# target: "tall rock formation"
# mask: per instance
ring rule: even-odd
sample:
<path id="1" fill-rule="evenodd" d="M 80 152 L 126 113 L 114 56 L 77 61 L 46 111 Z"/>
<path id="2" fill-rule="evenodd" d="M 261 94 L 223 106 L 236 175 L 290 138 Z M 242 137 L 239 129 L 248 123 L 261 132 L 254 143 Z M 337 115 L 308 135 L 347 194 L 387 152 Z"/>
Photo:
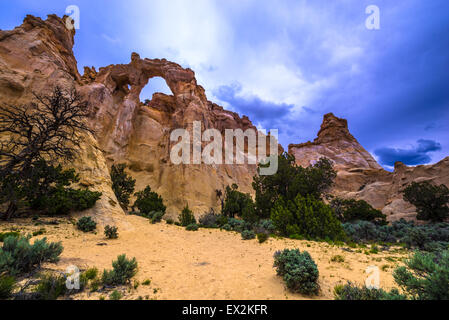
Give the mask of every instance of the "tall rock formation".
<path id="1" fill-rule="evenodd" d="M 103 192 L 103 196 L 91 213 L 107 222 L 111 216 L 124 215 L 111 189 L 112 184 L 109 175 L 109 167 L 115 163 L 128 163 L 130 174 L 137 179 L 136 191 L 149 185 L 164 198 L 169 216 L 176 217 L 185 205 L 189 204 L 196 214 L 201 214 L 212 208 L 219 209 L 216 191 L 236 182 L 242 191 L 251 192 L 252 178 L 256 171 L 256 165 L 173 165 L 170 160 L 170 150 L 174 143 L 170 141 L 171 130 L 182 128 L 192 131 L 193 121 L 202 122 L 202 131 L 213 128 L 224 134 L 225 129 L 256 129 L 248 118 L 226 110 L 207 100 L 204 89 L 198 85 L 193 71 L 163 59 L 142 59 L 134 52 L 128 65 L 113 65 L 98 69 L 85 67 L 84 76 L 79 74 L 73 51 L 75 31 L 67 28 L 65 23 L 67 16 L 62 19 L 52 14 L 45 20 L 28 15 L 21 26 L 9 31 L 0 31 L 0 102 L 11 106 L 31 103 L 34 93 L 48 93 L 56 84 L 67 89 L 76 88 L 89 103 L 91 113 L 90 124 L 96 134 L 87 136 L 76 162 L 72 164 L 82 176 L 81 184 Z M 152 77 L 163 77 L 174 95 L 155 94 L 149 105 L 145 105 L 138 100 L 141 91 Z"/>
<path id="2" fill-rule="evenodd" d="M 301 144 L 290 144 L 289 153 L 295 156 L 297 164 L 306 167 L 323 157 L 333 160 L 337 173 L 337 177 L 331 193 L 344 198 L 353 198 L 367 201 L 374 207 L 383 211 L 391 222 L 401 218 L 416 219 L 416 211 L 414 207 L 403 200 L 402 189 L 412 182 L 430 181 L 436 184 L 446 184 L 449 188 L 449 157 L 434 165 L 412 167 L 408 167 L 401 163 L 396 164 L 394 172 L 385 171 L 349 132 L 347 120 L 338 118 L 332 114 L 326 114 L 317 137 L 314 141 Z"/>

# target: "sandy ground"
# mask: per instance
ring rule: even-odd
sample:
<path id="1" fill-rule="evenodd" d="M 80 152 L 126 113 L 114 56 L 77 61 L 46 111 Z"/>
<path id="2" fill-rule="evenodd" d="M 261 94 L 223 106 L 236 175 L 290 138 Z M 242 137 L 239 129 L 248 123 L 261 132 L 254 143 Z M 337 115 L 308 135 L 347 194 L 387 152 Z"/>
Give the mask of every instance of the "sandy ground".
<path id="1" fill-rule="evenodd" d="M 365 249 L 351 249 L 355 252 L 346 252 L 342 247 L 332 246 L 326 243 L 271 238 L 261 245 L 257 240 L 243 241 L 238 233 L 222 231 L 215 229 L 201 229 L 196 232 L 188 232 L 183 228 L 163 223 L 152 225 L 145 219 L 134 216 L 127 216 L 128 231 L 119 231 L 119 238 L 115 240 L 108 240 L 104 237 L 103 228 L 99 226 L 96 234 L 81 233 L 68 219 L 59 219 L 60 225 L 44 225 L 34 226 L 31 220 L 18 220 L 11 223 L 0 222 L 0 231 L 6 231 L 16 227 L 25 233 L 36 231 L 45 227 L 46 233 L 33 239 L 46 237 L 51 241 L 61 241 L 64 248 L 59 264 L 44 266 L 51 269 L 64 271 L 68 265 L 76 265 L 82 270 L 95 266 L 100 270 L 112 268 L 111 263 L 119 255 L 124 253 L 129 257 L 136 257 L 139 268 L 135 279 L 141 283 L 147 279 L 151 280 L 151 286 L 140 285 L 137 289 L 125 288 L 120 289 L 125 295 L 123 299 L 152 299 L 187 300 L 196 299 L 200 300 L 229 299 L 247 300 L 258 299 L 268 300 L 299 299 L 333 299 L 333 289 L 336 284 L 350 281 L 362 284 L 367 277 L 365 271 L 368 266 L 379 266 L 381 288 L 388 289 L 394 287 L 392 273 L 394 269 L 408 253 L 396 248 L 376 254 L 365 255 Z M 321 294 L 313 298 L 291 293 L 284 286 L 282 279 L 276 275 L 273 265 L 273 253 L 286 248 L 297 248 L 302 251 L 307 250 L 318 265 L 320 276 Z M 75 295 L 75 299 L 98 299 L 102 296 L 107 299 L 109 293 L 85 293 Z M 344 262 L 332 262 L 331 258 L 336 255 L 344 256 Z"/>

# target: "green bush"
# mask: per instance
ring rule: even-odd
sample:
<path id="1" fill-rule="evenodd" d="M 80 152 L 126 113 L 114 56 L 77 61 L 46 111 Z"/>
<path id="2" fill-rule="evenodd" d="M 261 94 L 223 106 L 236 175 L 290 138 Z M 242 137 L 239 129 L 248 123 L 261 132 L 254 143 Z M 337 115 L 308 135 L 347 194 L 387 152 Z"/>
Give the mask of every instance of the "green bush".
<path id="1" fill-rule="evenodd" d="M 116 166 L 112 165 L 110 174 L 112 182 L 112 188 L 120 204 L 124 210 L 128 210 L 130 196 L 133 194 L 135 187 L 136 180 L 125 173 L 126 165 L 124 164 L 120 164 Z"/>
<path id="2" fill-rule="evenodd" d="M 192 211 L 190 210 L 188 205 L 186 205 L 186 206 L 181 213 L 178 218 L 181 225 L 181 226 L 186 227 L 193 224 L 197 224 L 195 217 Z"/>
<path id="3" fill-rule="evenodd" d="M 91 232 L 95 230 L 97 226 L 96 222 L 90 217 L 83 217 L 79 219 L 77 223 L 77 228 L 82 231 L 85 232 Z"/>
<path id="4" fill-rule="evenodd" d="M 259 242 L 259 243 L 263 243 L 267 241 L 269 239 L 269 235 L 265 233 L 259 233 L 257 234 L 257 238 Z"/>
<path id="5" fill-rule="evenodd" d="M 334 289 L 334 295 L 336 300 L 406 300 L 406 296 L 400 294 L 397 289 L 392 289 L 389 293 L 381 289 L 368 289 L 366 286 L 360 287 L 349 282 L 344 285 L 337 285 Z"/>
<path id="6" fill-rule="evenodd" d="M 256 222 L 258 218 L 255 211 L 255 205 L 250 195 L 238 191 L 238 187 L 235 183 L 230 187 L 226 187 L 224 205 L 223 210 L 223 214 L 232 218 L 236 217 L 241 217 L 246 221 L 250 223 Z"/>
<path id="7" fill-rule="evenodd" d="M 256 195 L 255 200 L 256 213 L 259 219 L 270 219 L 271 211 L 276 202 L 281 198 L 286 202 L 293 201 L 299 194 L 305 197 L 309 195 L 319 199 L 325 191 L 331 187 L 336 176 L 336 173 L 330 160 L 322 158 L 314 165 L 306 168 L 296 165 L 294 156 L 287 153 L 278 156 L 278 170 L 276 174 L 264 176 L 257 174 L 254 176 L 252 185 Z M 268 165 L 260 164 L 258 170 L 259 174 L 261 168 Z"/>
<path id="8" fill-rule="evenodd" d="M 41 279 L 35 290 L 39 294 L 39 298 L 43 300 L 55 300 L 59 297 L 65 294 L 67 290 L 65 276 L 60 275 L 45 274 L 41 276 Z"/>
<path id="9" fill-rule="evenodd" d="M 243 240 L 251 240 L 256 238 L 256 236 L 254 232 L 255 231 L 249 230 L 245 230 L 241 232 L 241 236 Z"/>
<path id="10" fill-rule="evenodd" d="M 114 226 L 112 227 L 108 225 L 105 228 L 104 232 L 106 237 L 109 239 L 117 239 L 118 237 L 118 228 Z"/>
<path id="11" fill-rule="evenodd" d="M 426 181 L 418 183 L 414 182 L 405 188 L 404 193 L 404 199 L 414 205 L 417 209 L 417 219 L 426 221 L 441 222 L 445 220 L 449 215 L 449 188 L 444 185 L 437 186 Z"/>
<path id="12" fill-rule="evenodd" d="M 314 295 L 318 294 L 320 288 L 318 283 L 319 273 L 317 266 L 307 251 L 301 252 L 297 249 L 292 250 L 286 249 L 281 252 L 279 251 L 274 254 L 274 265 L 277 269 L 277 274 L 282 277 L 288 289 L 294 292 L 309 295 Z"/>
<path id="13" fill-rule="evenodd" d="M 117 260 L 112 262 L 113 269 L 108 271 L 104 270 L 103 274 L 102 279 L 103 284 L 110 286 L 124 285 L 130 282 L 130 279 L 135 276 L 137 272 L 137 268 L 138 264 L 135 258 L 131 259 L 132 260 L 127 259 L 125 254 L 118 256 Z"/>
<path id="14" fill-rule="evenodd" d="M 205 213 L 201 218 L 200 216 L 199 222 L 202 227 L 209 228 L 218 228 L 220 224 L 219 221 L 220 215 L 216 214 L 212 208 L 210 211 L 210 212 Z"/>
<path id="15" fill-rule="evenodd" d="M 76 189 L 70 188 L 70 185 L 79 182 L 79 178 L 74 169 L 63 170 L 60 165 L 56 167 L 48 164 L 42 160 L 34 163 L 30 170 L 30 176 L 23 184 L 22 188 L 26 201 L 32 209 L 42 211 L 50 215 L 63 215 L 67 214 L 71 211 L 83 211 L 92 208 L 101 197 L 102 193 L 98 192 L 93 192 L 86 189 Z"/>
<path id="16" fill-rule="evenodd" d="M 414 299 L 425 300 L 449 300 L 449 250 L 446 250 L 435 253 L 427 253 L 417 252 L 409 259 L 405 261 L 405 267 L 400 267 L 395 270 L 393 275 L 396 282 L 404 291 Z"/>
<path id="17" fill-rule="evenodd" d="M 0 300 L 5 300 L 10 298 L 16 282 L 14 277 L 3 275 L 2 277 L 0 274 Z"/>
<path id="18" fill-rule="evenodd" d="M 166 213 L 166 207 L 163 203 L 162 197 L 156 193 L 152 191 L 150 186 L 148 186 L 143 190 L 134 194 L 137 198 L 133 206 L 138 208 L 141 214 L 147 215 L 153 212 L 161 212 Z"/>
<path id="19" fill-rule="evenodd" d="M 109 299 L 112 300 L 119 300 L 124 296 L 121 293 L 116 290 L 115 290 L 110 294 Z"/>
<path id="20" fill-rule="evenodd" d="M 20 237 L 20 234 L 21 233 L 13 231 L 15 232 L 10 232 L 0 233 L 0 242 L 2 242 L 8 237 L 16 237 L 16 238 Z"/>
<path id="21" fill-rule="evenodd" d="M 379 210 L 374 209 L 370 204 L 363 200 L 347 199 L 336 198 L 331 201 L 330 205 L 341 222 L 351 222 L 361 220 L 365 221 L 369 221 L 384 225 L 387 224 L 386 216 Z"/>
<path id="22" fill-rule="evenodd" d="M 199 226 L 196 224 L 191 224 L 187 226 L 186 229 L 188 231 L 197 231 L 199 230 Z"/>
<path id="23" fill-rule="evenodd" d="M 32 246 L 29 242 L 29 237 L 7 237 L 4 241 L 2 248 L 0 248 L 0 274 L 5 272 L 10 275 L 14 276 L 29 272 L 38 267 L 45 262 L 57 262 L 63 250 L 63 248 L 60 242 L 56 243 L 47 243 L 46 238 L 40 240 L 36 240 Z"/>
<path id="24" fill-rule="evenodd" d="M 285 236 L 298 235 L 310 239 L 322 239 L 341 240 L 345 239 L 345 234 L 342 226 L 340 222 L 336 217 L 329 206 L 311 196 L 304 197 L 299 194 L 294 201 L 288 201 L 287 203 L 282 199 L 278 200 L 272 210 L 271 219 L 278 230 Z"/>

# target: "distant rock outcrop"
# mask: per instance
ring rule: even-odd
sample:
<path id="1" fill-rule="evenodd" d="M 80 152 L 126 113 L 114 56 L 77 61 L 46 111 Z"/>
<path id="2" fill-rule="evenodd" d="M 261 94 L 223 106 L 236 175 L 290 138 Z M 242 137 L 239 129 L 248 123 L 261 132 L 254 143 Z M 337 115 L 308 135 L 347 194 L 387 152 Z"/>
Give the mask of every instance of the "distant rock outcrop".
<path id="1" fill-rule="evenodd" d="M 449 187 L 449 157 L 434 165 L 423 165 L 415 167 L 408 167 L 401 163 L 396 164 L 394 172 L 389 172 L 383 169 L 375 160 L 358 142 L 349 132 L 347 120 L 338 118 L 331 114 L 326 114 L 317 138 L 313 141 L 301 144 L 291 144 L 288 151 L 295 156 L 297 164 L 306 167 L 323 157 L 327 157 L 334 162 L 337 176 L 332 192 L 335 196 L 365 200 L 374 207 L 383 211 L 391 222 L 401 218 L 416 219 L 416 211 L 414 207 L 403 200 L 402 191 L 407 185 L 414 181 L 418 182 L 426 180 L 439 184 L 445 184 Z"/>

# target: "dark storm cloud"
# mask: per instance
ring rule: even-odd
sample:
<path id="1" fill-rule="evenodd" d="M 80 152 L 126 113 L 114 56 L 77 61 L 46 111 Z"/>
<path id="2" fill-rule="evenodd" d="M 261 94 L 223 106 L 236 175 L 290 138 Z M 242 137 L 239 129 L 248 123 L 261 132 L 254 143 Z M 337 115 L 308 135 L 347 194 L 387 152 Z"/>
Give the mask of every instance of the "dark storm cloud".
<path id="1" fill-rule="evenodd" d="M 220 86 L 214 93 L 215 96 L 222 101 L 227 103 L 238 113 L 242 115 L 247 115 L 255 123 L 259 122 L 266 130 L 274 129 L 278 129 L 279 122 L 290 115 L 295 105 L 265 101 L 255 95 L 245 96 L 238 96 L 242 91 L 242 87 L 238 82 L 231 85 Z"/>
<path id="2" fill-rule="evenodd" d="M 421 139 L 417 141 L 417 146 L 408 149 L 394 148 L 390 148 L 386 147 L 377 149 L 376 148 L 375 153 L 378 157 L 381 164 L 385 166 L 393 166 L 397 162 L 402 162 L 407 165 L 413 165 L 426 164 L 432 161 L 429 155 L 430 152 L 440 151 L 442 148 L 441 144 L 437 142 L 432 140 L 427 140 Z"/>

